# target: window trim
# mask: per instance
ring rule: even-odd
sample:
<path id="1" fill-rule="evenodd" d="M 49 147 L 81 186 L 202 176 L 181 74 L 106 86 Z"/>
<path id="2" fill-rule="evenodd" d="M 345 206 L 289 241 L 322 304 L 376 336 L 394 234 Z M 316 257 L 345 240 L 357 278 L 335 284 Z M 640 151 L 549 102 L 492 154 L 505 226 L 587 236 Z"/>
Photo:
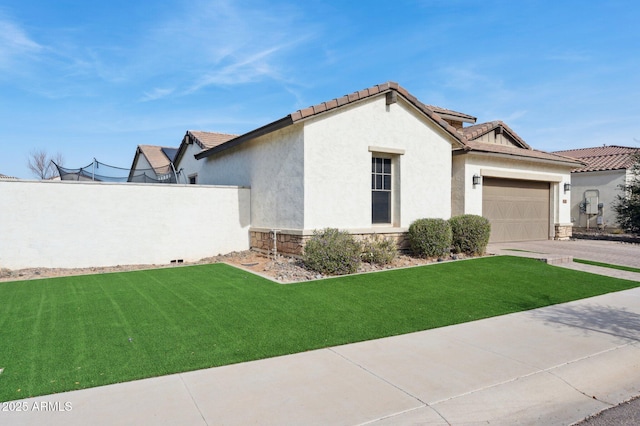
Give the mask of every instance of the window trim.
<path id="1" fill-rule="evenodd" d="M 382 159 L 382 169 L 379 173 L 374 168 L 371 172 L 371 178 L 372 180 L 370 189 L 371 191 L 371 222 L 373 226 L 393 226 L 394 222 L 395 210 L 394 206 L 395 198 L 395 169 L 394 164 L 395 162 L 393 156 L 386 153 L 374 152 L 371 157 L 372 163 L 377 159 Z M 374 221 L 374 192 L 379 192 L 388 193 L 389 200 L 388 203 L 388 221 L 380 222 Z M 384 168 L 384 160 L 389 160 L 389 173 L 385 173 Z M 383 189 L 377 189 L 377 176 L 381 176 L 380 183 Z M 385 176 L 389 176 L 389 188 L 385 189 Z"/>

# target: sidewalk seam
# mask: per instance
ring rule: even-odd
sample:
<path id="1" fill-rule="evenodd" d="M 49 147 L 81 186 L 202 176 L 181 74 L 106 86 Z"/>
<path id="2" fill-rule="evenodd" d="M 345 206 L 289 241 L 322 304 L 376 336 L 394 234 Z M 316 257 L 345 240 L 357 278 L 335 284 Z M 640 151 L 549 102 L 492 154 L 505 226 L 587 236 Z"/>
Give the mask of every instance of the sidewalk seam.
<path id="1" fill-rule="evenodd" d="M 178 374 L 179 377 L 188 394 L 201 417 L 205 425 L 209 426 L 208 422 L 207 421 L 194 398 L 189 388 L 189 387 L 184 380 L 182 374 Z"/>
<path id="2" fill-rule="evenodd" d="M 429 404 L 395 384 L 366 368 L 353 360 L 338 352 L 332 347 L 327 348 L 331 352 L 344 359 L 344 360 L 357 367 L 376 378 L 393 387 L 422 404 L 422 406 L 400 412 L 394 413 L 388 416 L 381 417 L 361 424 L 369 424 L 381 420 L 394 417 L 398 415 L 425 407 L 429 408 L 439 415 L 447 425 L 452 425 L 439 411 Z"/>
<path id="3" fill-rule="evenodd" d="M 611 403 L 597 399 L 584 393 L 552 372 L 552 370 L 597 356 L 629 346 L 635 343 L 628 343 L 608 349 L 586 356 L 569 361 L 547 368 L 535 370 L 530 373 L 518 376 L 514 378 L 490 385 L 459 394 L 451 397 L 436 401 L 433 401 L 431 404 L 435 405 L 461 397 L 469 395 L 506 384 L 514 382 L 524 378 L 530 377 L 542 373 L 547 373 L 559 379 L 578 392 L 590 398 L 592 398 L 606 404 L 611 405 Z M 505 358 L 509 359 L 511 358 L 507 357 Z"/>

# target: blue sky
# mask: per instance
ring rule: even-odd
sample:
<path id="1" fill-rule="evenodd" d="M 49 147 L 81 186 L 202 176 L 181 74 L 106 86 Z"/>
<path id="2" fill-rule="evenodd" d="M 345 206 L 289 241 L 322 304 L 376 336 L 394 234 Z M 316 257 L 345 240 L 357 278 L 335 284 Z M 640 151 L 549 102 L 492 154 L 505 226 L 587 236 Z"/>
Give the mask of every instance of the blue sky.
<path id="1" fill-rule="evenodd" d="M 137 144 L 178 146 L 187 129 L 241 134 L 280 118 L 295 110 L 387 81 L 396 81 L 423 102 L 475 115 L 479 122 L 502 119 L 534 148 L 548 151 L 610 144 L 640 146 L 640 3 L 636 1 L 547 1 L 413 0 L 378 1 L 180 0 L 146 1 L 2 0 L 0 14 L 0 174 L 32 179 L 25 162 L 34 148 L 62 154 L 66 167 L 81 167 L 96 159 L 115 166 L 130 167 Z"/>

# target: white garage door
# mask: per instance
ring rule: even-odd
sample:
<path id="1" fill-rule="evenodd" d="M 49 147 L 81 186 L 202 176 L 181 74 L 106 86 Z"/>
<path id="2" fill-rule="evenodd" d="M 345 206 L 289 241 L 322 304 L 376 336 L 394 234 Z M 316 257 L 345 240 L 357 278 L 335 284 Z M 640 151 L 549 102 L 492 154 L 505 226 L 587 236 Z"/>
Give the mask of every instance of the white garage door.
<path id="1" fill-rule="evenodd" d="M 550 186 L 548 182 L 530 181 L 484 177 L 482 182 L 483 192 L 483 216 L 489 220 L 492 228 L 490 242 L 500 242 L 538 240 L 545 240 L 549 238 L 550 205 Z"/>

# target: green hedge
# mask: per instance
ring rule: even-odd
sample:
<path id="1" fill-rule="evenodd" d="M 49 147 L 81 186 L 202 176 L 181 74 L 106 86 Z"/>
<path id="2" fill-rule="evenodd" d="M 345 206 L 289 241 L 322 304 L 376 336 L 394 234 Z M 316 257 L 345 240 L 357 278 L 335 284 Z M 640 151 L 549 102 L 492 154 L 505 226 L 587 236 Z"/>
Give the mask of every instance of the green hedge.
<path id="1" fill-rule="evenodd" d="M 410 225 L 408 233 L 412 250 L 416 255 L 428 257 L 441 257 L 450 253 L 452 241 L 452 231 L 449 222 L 443 219 L 424 218 L 416 220 Z"/>
<path id="2" fill-rule="evenodd" d="M 453 217 L 449 221 L 451 227 L 453 240 L 452 243 L 454 251 L 458 253 L 464 253 L 472 255 L 481 255 L 485 253 L 489 241 L 491 226 L 489 222 L 486 218 L 476 215 L 467 214 Z"/>

